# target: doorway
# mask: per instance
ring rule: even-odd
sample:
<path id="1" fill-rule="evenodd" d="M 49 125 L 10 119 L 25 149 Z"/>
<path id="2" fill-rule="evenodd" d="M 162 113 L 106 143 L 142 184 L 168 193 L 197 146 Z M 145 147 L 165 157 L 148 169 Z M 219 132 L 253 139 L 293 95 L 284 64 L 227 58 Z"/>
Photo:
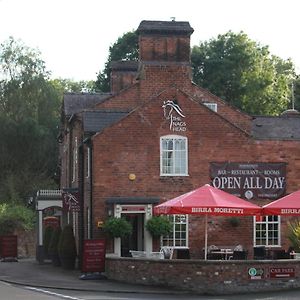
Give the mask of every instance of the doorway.
<path id="1" fill-rule="evenodd" d="M 123 216 L 132 226 L 132 234 L 121 239 L 121 256 L 124 257 L 131 257 L 130 250 L 143 251 L 144 251 L 144 214 L 140 213 L 136 214 L 131 214 L 125 213 L 127 214 L 122 214 L 122 218 Z"/>

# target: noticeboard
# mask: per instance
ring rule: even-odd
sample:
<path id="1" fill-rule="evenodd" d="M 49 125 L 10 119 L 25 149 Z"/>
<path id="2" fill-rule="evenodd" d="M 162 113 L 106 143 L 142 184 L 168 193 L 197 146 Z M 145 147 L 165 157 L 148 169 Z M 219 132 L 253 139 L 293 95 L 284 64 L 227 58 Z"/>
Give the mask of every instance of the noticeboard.
<path id="1" fill-rule="evenodd" d="M 86 273 L 93 272 L 104 272 L 105 270 L 105 260 L 106 246 L 105 239 L 95 239 L 91 240 L 84 240 L 83 254 L 82 267 L 82 272 Z"/>

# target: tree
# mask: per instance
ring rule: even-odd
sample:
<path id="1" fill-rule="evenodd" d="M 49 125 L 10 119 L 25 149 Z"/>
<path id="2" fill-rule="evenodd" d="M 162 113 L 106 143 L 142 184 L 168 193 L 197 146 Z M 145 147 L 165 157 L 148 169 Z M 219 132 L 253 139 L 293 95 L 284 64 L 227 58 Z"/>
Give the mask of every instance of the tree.
<path id="1" fill-rule="evenodd" d="M 0 179 L 0 202 L 25 200 L 36 189 L 56 186 L 53 176 L 57 166 L 57 127 L 62 95 L 49 80 L 49 73 L 46 69 L 44 61 L 40 57 L 40 53 L 27 47 L 20 41 L 15 41 L 11 36 L 7 41 L 0 45 L 0 125 L 2 129 L 0 133 L 1 144 L 0 151 L 0 166 L 1 170 Z"/>
<path id="2" fill-rule="evenodd" d="M 291 82 L 295 77 L 294 65 L 291 60 L 285 61 L 276 56 L 270 54 L 267 46 L 262 47 L 257 43 L 249 39 L 245 33 L 241 32 L 237 34 L 230 31 L 223 35 L 219 35 L 217 39 L 212 39 L 208 42 L 204 42 L 199 45 L 192 48 L 192 56 L 193 78 L 196 83 L 209 90 L 229 103 L 250 114 L 269 114 L 273 115 L 281 113 L 288 108 L 288 103 L 291 96 Z"/>
<path id="3" fill-rule="evenodd" d="M 114 61 L 125 60 L 134 60 L 134 61 L 138 60 L 139 53 L 138 48 L 139 50 L 138 41 L 138 35 L 136 31 L 131 32 L 126 32 L 123 36 L 118 38 L 118 39 L 113 45 L 109 47 L 109 54 L 107 62 L 105 63 L 105 67 L 103 71 L 98 73 L 96 82 L 95 83 L 95 88 L 102 92 L 110 92 L 110 63 Z"/>
<path id="4" fill-rule="evenodd" d="M 94 92 L 95 90 L 95 82 L 93 81 L 76 81 L 68 79 L 63 79 L 59 78 L 61 79 L 55 79 L 51 80 L 51 82 L 57 91 L 62 95 L 66 92 Z"/>
<path id="5" fill-rule="evenodd" d="M 294 100 L 294 108 L 299 111 L 300 111 L 300 75 L 297 75 L 297 77 L 294 83 L 293 90 L 294 88 L 294 99 L 291 100 Z M 292 105 L 293 107 L 293 104 Z"/>

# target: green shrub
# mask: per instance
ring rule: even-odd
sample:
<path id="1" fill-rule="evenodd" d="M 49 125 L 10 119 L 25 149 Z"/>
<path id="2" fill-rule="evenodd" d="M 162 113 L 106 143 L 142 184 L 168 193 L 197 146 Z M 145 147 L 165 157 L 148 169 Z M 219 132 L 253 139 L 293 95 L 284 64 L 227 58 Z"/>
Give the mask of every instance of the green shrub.
<path id="1" fill-rule="evenodd" d="M 49 245 L 48 252 L 50 256 L 54 255 L 58 255 L 58 245 L 61 233 L 61 227 L 55 227 L 53 231 L 51 237 Z"/>
<path id="2" fill-rule="evenodd" d="M 0 235 L 13 234 L 16 229 L 28 230 L 32 230 L 34 227 L 36 217 L 35 212 L 28 208 L 22 205 L 18 204 L 8 204 L 0 204 Z"/>
<path id="3" fill-rule="evenodd" d="M 132 232 L 132 226 L 125 218 L 121 218 L 111 217 L 105 222 L 103 226 L 103 230 L 109 235 L 112 237 L 122 237 L 130 235 Z"/>
<path id="4" fill-rule="evenodd" d="M 297 220 L 293 222 L 288 222 L 288 232 L 287 236 L 291 244 L 291 246 L 293 246 L 295 252 L 300 252 L 300 220 Z"/>
<path id="5" fill-rule="evenodd" d="M 75 238 L 73 233 L 73 229 L 71 225 L 66 225 L 63 229 L 61 233 L 58 245 L 58 250 L 60 258 L 61 257 L 76 257 L 77 255 L 76 245 Z"/>
<path id="6" fill-rule="evenodd" d="M 45 256 L 48 257 L 49 249 L 50 242 L 53 231 L 54 230 L 52 226 L 48 226 L 45 228 L 43 240 L 44 252 Z"/>
<path id="7" fill-rule="evenodd" d="M 172 225 L 169 219 L 165 216 L 155 216 L 153 217 L 147 221 L 146 226 L 146 228 L 150 233 L 153 237 L 159 237 L 164 235 L 168 235 L 171 231 L 172 229 Z"/>

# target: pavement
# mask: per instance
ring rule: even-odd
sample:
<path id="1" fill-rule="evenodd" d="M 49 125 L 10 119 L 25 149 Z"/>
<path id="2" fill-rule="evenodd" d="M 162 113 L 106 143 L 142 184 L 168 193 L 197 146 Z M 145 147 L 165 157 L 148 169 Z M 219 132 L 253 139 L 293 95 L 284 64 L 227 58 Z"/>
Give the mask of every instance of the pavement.
<path id="1" fill-rule="evenodd" d="M 46 262 L 40 265 L 34 258 L 27 258 L 25 259 L 20 259 L 16 262 L 2 261 L 0 263 L 0 281 L 18 285 L 28 286 L 40 288 L 73 290 L 86 291 L 124 293 L 159 293 L 170 294 L 170 289 L 152 286 L 148 286 L 135 284 L 129 284 L 116 281 L 110 280 L 102 276 L 96 279 L 82 279 L 82 273 L 78 270 L 65 270 L 62 268 L 53 266 L 50 262 Z"/>

